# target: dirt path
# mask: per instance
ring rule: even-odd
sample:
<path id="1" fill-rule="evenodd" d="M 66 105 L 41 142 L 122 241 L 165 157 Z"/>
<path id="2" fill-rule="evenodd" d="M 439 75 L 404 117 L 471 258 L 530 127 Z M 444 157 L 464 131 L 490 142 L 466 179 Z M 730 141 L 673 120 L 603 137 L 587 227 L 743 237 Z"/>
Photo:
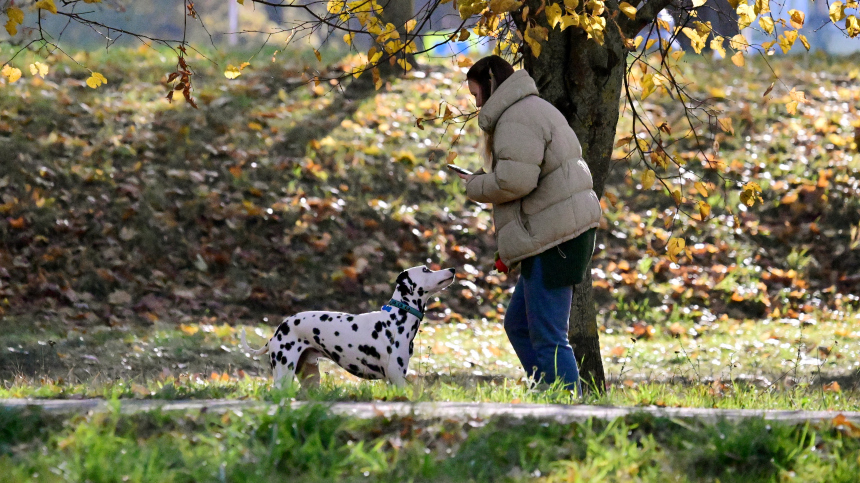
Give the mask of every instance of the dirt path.
<path id="1" fill-rule="evenodd" d="M 792 423 L 812 422 L 832 419 L 841 414 L 850 421 L 860 424 L 860 412 L 732 409 L 635 407 L 574 406 L 560 405 L 481 403 L 424 402 L 420 403 L 392 402 L 352 403 L 325 403 L 334 414 L 367 419 L 380 416 L 412 416 L 424 419 L 486 419 L 494 417 L 532 418 L 563 423 L 583 421 L 593 418 L 608 420 L 632 414 L 643 413 L 658 417 L 686 419 L 696 419 L 712 422 L 722 419 L 739 420 L 755 418 Z M 275 408 L 277 404 L 255 401 L 229 400 L 181 400 L 175 401 L 153 400 L 121 400 L 121 411 L 127 413 L 152 410 L 173 411 L 203 410 L 220 412 L 253 408 Z M 29 406 L 37 406 L 47 411 L 57 413 L 68 413 L 109 410 L 109 402 L 102 399 L 61 400 L 0 399 L 0 408 L 21 408 Z M 297 407 L 309 403 L 293 401 L 292 406 Z"/>

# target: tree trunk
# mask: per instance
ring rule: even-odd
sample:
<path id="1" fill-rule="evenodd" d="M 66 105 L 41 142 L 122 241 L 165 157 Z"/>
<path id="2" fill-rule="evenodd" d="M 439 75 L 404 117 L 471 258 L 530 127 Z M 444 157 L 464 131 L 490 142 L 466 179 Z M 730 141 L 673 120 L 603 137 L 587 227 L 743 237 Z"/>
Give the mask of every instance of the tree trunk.
<path id="1" fill-rule="evenodd" d="M 617 28 L 609 21 L 606 28 L 604 45 L 600 45 L 579 28 L 569 28 L 562 32 L 558 28 L 549 30 L 549 39 L 542 43 L 542 52 L 536 59 L 527 51 L 524 56 L 524 67 L 535 80 L 541 96 L 561 111 L 576 134 L 582 146 L 583 156 L 592 173 L 595 193 L 601 198 L 610 168 L 611 156 L 619 114 L 620 98 L 623 85 L 627 54 Z M 579 364 L 584 387 L 602 392 L 605 388 L 605 376 L 600 352 L 596 304 L 593 297 L 590 271 L 587 280 L 575 287 L 570 320 L 569 338 Z M 533 12 L 540 8 L 540 1 L 531 0 L 526 3 Z M 542 14 L 536 21 L 547 28 Z M 525 25 L 517 25 L 522 32 Z"/>

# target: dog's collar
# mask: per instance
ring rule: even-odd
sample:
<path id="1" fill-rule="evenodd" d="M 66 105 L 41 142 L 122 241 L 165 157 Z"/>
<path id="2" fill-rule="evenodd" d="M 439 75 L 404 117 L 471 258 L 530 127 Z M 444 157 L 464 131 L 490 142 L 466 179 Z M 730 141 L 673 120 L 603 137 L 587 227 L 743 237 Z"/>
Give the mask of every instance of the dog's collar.
<path id="1" fill-rule="evenodd" d="M 383 306 L 382 310 L 386 311 L 390 311 L 392 306 L 405 310 L 411 314 L 419 318 L 419 320 L 423 320 L 424 316 L 424 313 L 399 300 L 391 299 L 388 304 Z"/>

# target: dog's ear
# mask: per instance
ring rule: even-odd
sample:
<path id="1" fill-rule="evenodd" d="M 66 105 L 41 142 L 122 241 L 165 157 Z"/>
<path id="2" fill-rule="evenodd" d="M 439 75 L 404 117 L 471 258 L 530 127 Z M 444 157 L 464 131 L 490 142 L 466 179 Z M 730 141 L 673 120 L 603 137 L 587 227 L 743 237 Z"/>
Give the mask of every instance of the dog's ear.
<path id="1" fill-rule="evenodd" d="M 416 284 L 411 279 L 408 273 L 404 271 L 397 277 L 396 282 L 396 291 L 400 293 L 402 296 L 413 295 Z"/>

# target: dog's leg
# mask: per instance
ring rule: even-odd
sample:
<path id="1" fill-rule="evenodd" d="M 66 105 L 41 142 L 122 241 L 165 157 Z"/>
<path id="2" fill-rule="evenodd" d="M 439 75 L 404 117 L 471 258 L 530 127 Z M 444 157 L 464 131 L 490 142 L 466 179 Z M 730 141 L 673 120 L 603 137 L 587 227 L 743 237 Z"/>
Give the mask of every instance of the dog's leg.
<path id="1" fill-rule="evenodd" d="M 318 361 L 321 354 L 317 351 L 312 349 L 306 349 L 299 358 L 297 373 L 303 388 L 319 387 L 321 378 Z"/>
<path id="2" fill-rule="evenodd" d="M 404 375 L 397 371 L 393 371 L 389 373 L 387 378 L 389 383 L 394 384 L 396 387 L 401 388 L 405 387 L 407 384 L 407 382 Z"/>
<path id="3" fill-rule="evenodd" d="M 294 383 L 294 378 L 300 359 L 299 354 L 287 351 L 282 358 L 275 358 L 274 371 L 274 386 L 280 389 L 286 384 L 288 385 Z"/>

